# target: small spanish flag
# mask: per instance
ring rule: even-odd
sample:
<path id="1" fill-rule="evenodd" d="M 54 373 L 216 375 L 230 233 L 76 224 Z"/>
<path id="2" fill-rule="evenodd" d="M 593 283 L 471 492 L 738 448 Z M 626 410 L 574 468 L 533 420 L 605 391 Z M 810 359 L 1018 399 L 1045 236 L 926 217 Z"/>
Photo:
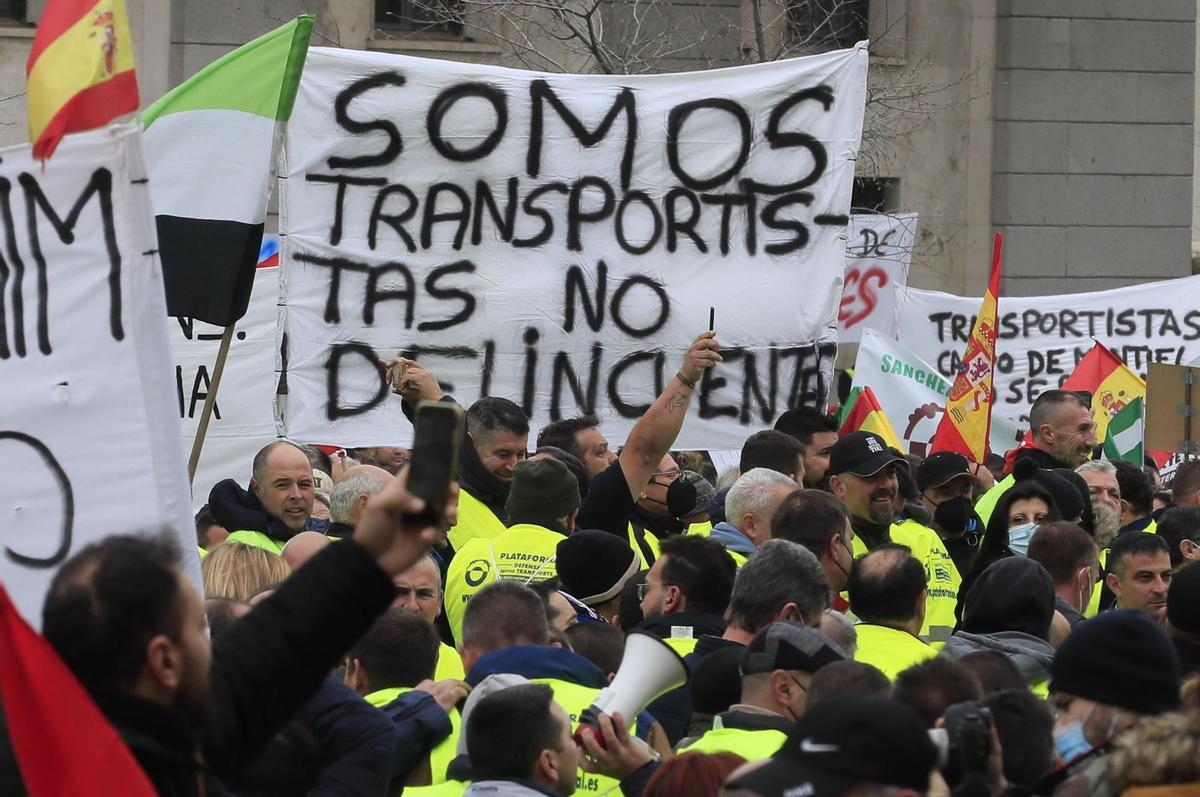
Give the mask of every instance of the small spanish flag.
<path id="1" fill-rule="evenodd" d="M 124 0 L 48 0 L 36 33 L 26 68 L 29 127 L 34 157 L 49 159 L 64 134 L 103 126 L 117 117 L 137 110 L 139 102 L 133 51 Z"/>
<path id="2" fill-rule="evenodd" d="M 993 381 L 996 359 L 998 300 L 1001 272 L 1003 234 L 995 233 L 992 267 L 988 287 L 956 377 L 947 400 L 945 411 L 931 444 L 931 452 L 950 451 L 964 455 L 976 463 L 984 462 L 987 450 L 993 401 Z"/>
<path id="3" fill-rule="evenodd" d="M 1096 341 L 1092 349 L 1079 361 L 1074 370 L 1061 386 L 1063 390 L 1086 391 L 1093 395 L 1092 406 L 1093 420 L 1097 423 L 1096 434 L 1098 440 L 1105 441 L 1110 420 L 1120 411 L 1134 400 L 1146 396 L 1146 383 L 1107 347 Z"/>
<path id="4" fill-rule="evenodd" d="M 840 420 L 839 436 L 845 436 L 855 431 L 871 432 L 881 436 L 888 446 L 905 453 L 899 438 L 870 387 L 864 386 L 853 391 L 846 404 L 846 410 Z"/>

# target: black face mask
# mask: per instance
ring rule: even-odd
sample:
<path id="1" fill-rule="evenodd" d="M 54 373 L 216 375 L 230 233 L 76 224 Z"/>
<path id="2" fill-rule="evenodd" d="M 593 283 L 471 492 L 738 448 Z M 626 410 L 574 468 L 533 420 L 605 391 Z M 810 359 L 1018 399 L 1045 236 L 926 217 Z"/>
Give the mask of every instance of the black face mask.
<path id="1" fill-rule="evenodd" d="M 936 507 L 933 518 L 935 523 L 948 535 L 954 537 L 963 536 L 968 545 L 974 546 L 978 544 L 979 538 L 983 528 L 982 522 L 974 510 L 969 497 L 965 496 L 960 496 L 943 502 Z"/>

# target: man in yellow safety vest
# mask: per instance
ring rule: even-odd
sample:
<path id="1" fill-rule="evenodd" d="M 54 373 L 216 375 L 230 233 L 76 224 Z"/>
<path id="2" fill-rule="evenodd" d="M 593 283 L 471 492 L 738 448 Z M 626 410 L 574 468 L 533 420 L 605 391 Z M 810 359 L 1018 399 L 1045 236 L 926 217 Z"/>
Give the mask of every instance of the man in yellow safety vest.
<path id="1" fill-rule="evenodd" d="M 391 719 L 396 730 L 396 742 L 392 759 L 392 777 L 394 785 L 435 785 L 446 781 L 448 767 L 454 756 L 460 725 L 456 704 L 467 696 L 468 688 L 462 681 L 450 680 L 435 683 L 432 679 L 435 670 L 439 641 L 434 627 L 421 615 L 393 606 L 348 651 L 345 681 L 369 703 L 382 711 Z"/>
<path id="2" fill-rule="evenodd" d="M 696 740 L 680 748 L 680 752 L 693 751 L 707 753 L 732 752 L 750 761 L 769 757 L 778 750 L 805 712 L 808 686 L 814 673 L 827 664 L 847 659 L 845 653 L 821 632 L 794 621 L 770 624 L 751 640 L 742 655 L 740 669 L 742 676 L 741 701 L 716 717 L 713 728 Z"/>

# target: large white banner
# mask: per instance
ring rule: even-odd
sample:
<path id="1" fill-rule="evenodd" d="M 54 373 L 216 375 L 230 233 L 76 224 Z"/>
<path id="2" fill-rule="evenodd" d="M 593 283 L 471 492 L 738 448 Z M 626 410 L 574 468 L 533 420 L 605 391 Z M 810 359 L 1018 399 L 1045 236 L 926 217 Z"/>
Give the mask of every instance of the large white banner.
<path id="1" fill-rule="evenodd" d="M 131 125 L 66 136 L 50 161 L 35 162 L 27 145 L 0 150 L 0 211 L 5 239 L 0 267 L 0 509 L 0 577 L 25 617 L 38 626 L 45 589 L 59 564 L 82 547 L 116 531 L 177 534 L 193 577 L 199 576 L 167 337 L 165 303 L 139 130 Z"/>
<path id="2" fill-rule="evenodd" d="M 250 300 L 245 316 L 237 322 L 215 404 L 192 485 L 192 504 L 195 509 L 206 503 L 212 486 L 223 479 L 234 478 L 245 486 L 251 475 L 252 460 L 257 451 L 277 436 L 273 405 L 278 377 L 276 347 L 279 282 L 279 267 L 258 267 Z M 192 319 L 170 318 L 168 322 L 174 367 L 175 396 L 182 425 L 184 452 L 190 454 L 207 395 L 223 329 Z"/>
<path id="3" fill-rule="evenodd" d="M 1057 387 L 1069 376 L 1078 361 L 1091 349 L 1093 338 L 1107 346 L 1133 370 L 1144 376 L 1149 362 L 1192 363 L 1200 354 L 1200 275 L 1103 291 L 1035 297 L 999 297 L 999 311 L 994 415 L 1006 417 L 1027 428 L 1029 406 L 1043 390 Z M 955 373 L 982 299 L 903 287 L 899 293 L 899 341 L 934 366 L 946 378 Z"/>
<path id="4" fill-rule="evenodd" d="M 928 457 L 929 448 L 945 410 L 945 402 L 953 381 L 944 377 L 933 367 L 895 341 L 868 329 L 863 332 L 856 359 L 852 388 L 870 387 L 899 437 L 907 453 Z M 1016 446 L 1019 439 L 1017 428 L 1010 419 L 995 414 L 992 420 L 989 443 L 993 453 L 1001 454 Z"/>
<path id="5" fill-rule="evenodd" d="M 839 343 L 858 342 L 866 329 L 872 329 L 886 337 L 896 337 L 896 290 L 906 284 L 916 234 L 917 214 L 856 214 L 851 216 L 846 251 L 845 281 L 839 315 Z"/>
<path id="6" fill-rule="evenodd" d="M 404 444 L 411 434 L 374 361 L 404 352 L 425 362 L 466 405 L 485 395 L 508 396 L 526 409 L 536 428 L 552 419 L 595 411 L 613 439 L 621 439 L 675 372 L 694 337 L 707 328 L 710 306 L 726 360 L 701 383 L 678 446 L 731 449 L 793 405 L 824 402 L 831 383 L 851 186 L 865 103 L 866 43 L 856 48 L 802 59 L 698 73 L 644 76 L 558 75 L 376 53 L 312 48 L 288 131 L 281 209 L 288 360 L 287 432 L 292 438 L 349 445 Z"/>

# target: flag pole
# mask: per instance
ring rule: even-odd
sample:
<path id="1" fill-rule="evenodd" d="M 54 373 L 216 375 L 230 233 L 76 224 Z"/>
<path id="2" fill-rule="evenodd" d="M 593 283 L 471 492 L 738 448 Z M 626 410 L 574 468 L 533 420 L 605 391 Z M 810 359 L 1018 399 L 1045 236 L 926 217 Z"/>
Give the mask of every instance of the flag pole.
<path id="1" fill-rule="evenodd" d="M 189 484 L 193 482 L 209 424 L 215 405 L 216 398 L 228 353 L 235 328 L 235 324 L 227 325 L 222 336 L 217 356 L 193 444 L 188 464 L 188 472 Z"/>

